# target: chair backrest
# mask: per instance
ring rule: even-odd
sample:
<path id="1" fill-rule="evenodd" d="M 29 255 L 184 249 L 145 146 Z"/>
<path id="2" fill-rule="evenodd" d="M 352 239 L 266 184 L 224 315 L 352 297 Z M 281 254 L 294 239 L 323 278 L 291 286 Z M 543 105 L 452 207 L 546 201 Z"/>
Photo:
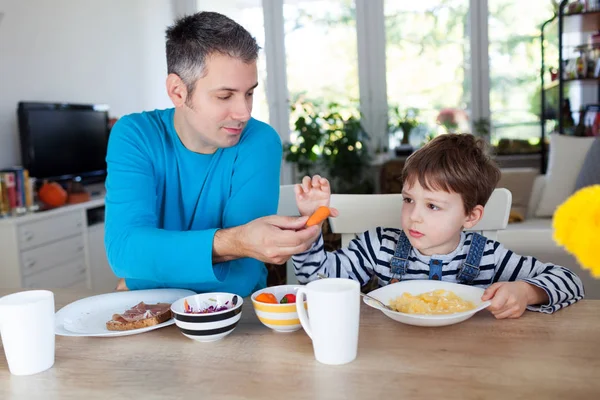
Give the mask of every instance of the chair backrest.
<path id="1" fill-rule="evenodd" d="M 346 247 L 357 234 L 376 227 L 401 228 L 401 211 L 403 202 L 401 194 L 383 194 L 365 195 L 333 194 L 331 198 L 331 206 L 337 208 L 339 212 L 339 216 L 335 218 L 330 218 L 329 222 L 333 233 L 342 234 L 342 246 Z M 496 240 L 498 231 L 506 228 L 508 221 L 512 199 L 512 195 L 510 191 L 504 188 L 496 188 L 485 207 L 483 217 L 474 227 L 468 230 L 478 232 L 490 239 Z"/>
<path id="2" fill-rule="evenodd" d="M 278 208 L 277 215 L 284 216 L 299 216 L 300 214 L 296 204 L 294 189 L 294 185 L 281 185 L 280 188 Z M 286 284 L 298 284 L 298 282 L 292 261 L 288 260 L 286 263 Z"/>
<path id="3" fill-rule="evenodd" d="M 297 207 L 295 198 L 294 187 L 296 185 L 281 185 L 280 188 L 278 208 L 277 215 L 284 216 L 299 216 L 300 214 Z"/>

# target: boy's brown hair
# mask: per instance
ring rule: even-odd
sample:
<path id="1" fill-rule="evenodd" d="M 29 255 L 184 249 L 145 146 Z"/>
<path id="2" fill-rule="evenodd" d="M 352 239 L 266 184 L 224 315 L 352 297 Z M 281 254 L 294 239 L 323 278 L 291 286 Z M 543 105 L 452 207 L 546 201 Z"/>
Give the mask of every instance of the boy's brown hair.
<path id="1" fill-rule="evenodd" d="M 480 205 L 485 206 L 500 178 L 500 171 L 495 162 L 491 159 L 486 150 L 486 142 L 469 134 L 444 134 L 435 138 L 411 155 L 407 160 L 404 166 L 402 176 L 402 185 L 412 186 L 417 179 L 421 186 L 427 190 L 441 190 L 459 194 L 463 201 L 466 215 L 473 210 L 475 206 Z"/>

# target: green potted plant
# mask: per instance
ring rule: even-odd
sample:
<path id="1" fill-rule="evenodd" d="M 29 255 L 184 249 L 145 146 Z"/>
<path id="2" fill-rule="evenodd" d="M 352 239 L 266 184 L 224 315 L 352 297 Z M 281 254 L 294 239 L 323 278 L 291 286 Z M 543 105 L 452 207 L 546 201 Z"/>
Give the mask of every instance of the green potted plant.
<path id="1" fill-rule="evenodd" d="M 404 110 L 400 107 L 392 107 L 390 110 L 390 116 L 388 126 L 388 133 L 395 135 L 399 132 L 402 132 L 402 138 L 400 142 L 400 146 L 396 149 L 396 155 L 406 155 L 412 153 L 413 149 L 412 145 L 410 143 L 410 138 L 411 132 L 421 123 L 418 119 L 418 110 L 414 108 L 409 108 Z"/>
<path id="2" fill-rule="evenodd" d="M 400 107 L 393 107 L 391 110 L 389 129 L 391 133 L 395 133 L 399 130 L 403 135 L 401 141 L 401 145 L 409 145 L 410 135 L 413 129 L 417 127 L 420 123 L 418 119 L 418 110 L 414 108 L 409 108 L 403 111 Z"/>
<path id="3" fill-rule="evenodd" d="M 332 103 L 320 107 L 311 101 L 299 101 L 291 106 L 291 114 L 294 121 L 292 130 L 297 136 L 292 142 L 284 145 L 284 154 L 285 160 L 296 165 L 298 172 L 302 175 L 310 175 L 319 174 L 329 178 L 334 193 L 373 193 L 374 185 L 367 173 L 371 159 L 368 148 L 369 137 L 360 122 L 360 113 L 353 107 Z"/>

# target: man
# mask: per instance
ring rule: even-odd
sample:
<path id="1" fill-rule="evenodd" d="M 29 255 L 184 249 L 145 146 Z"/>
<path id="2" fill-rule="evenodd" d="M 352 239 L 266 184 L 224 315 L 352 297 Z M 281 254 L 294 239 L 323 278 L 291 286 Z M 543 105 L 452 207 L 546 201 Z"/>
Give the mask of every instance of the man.
<path id="1" fill-rule="evenodd" d="M 202 12 L 181 19 L 168 29 L 166 42 L 168 73 L 166 88 L 175 108 L 129 115 L 120 119 L 112 129 L 107 154 L 108 174 L 106 185 L 106 230 L 105 241 L 109 263 L 117 276 L 123 277 L 119 289 L 138 289 L 164 287 L 188 288 L 198 292 L 225 291 L 245 296 L 266 285 L 266 269 L 263 262 L 281 264 L 292 255 L 306 250 L 319 236 L 318 227 L 303 228 L 307 218 L 274 217 L 277 209 L 282 148 L 278 135 L 271 127 L 251 117 L 253 91 L 258 84 L 256 63 L 258 48 L 255 40 L 245 29 L 225 16 L 216 13 Z"/>

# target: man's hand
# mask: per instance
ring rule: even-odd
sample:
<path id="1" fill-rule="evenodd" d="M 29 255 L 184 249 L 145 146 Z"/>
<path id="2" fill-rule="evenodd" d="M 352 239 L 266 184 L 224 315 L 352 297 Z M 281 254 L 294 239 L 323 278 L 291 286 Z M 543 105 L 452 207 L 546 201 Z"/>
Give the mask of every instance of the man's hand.
<path id="1" fill-rule="evenodd" d="M 540 304 L 544 304 L 549 301 L 546 292 L 540 288 L 523 281 L 516 281 L 514 282 L 498 282 L 493 284 L 486 289 L 482 297 L 482 301 L 486 301 L 491 299 L 491 305 L 487 308 L 497 319 L 512 318 L 518 318 L 525 312 L 527 305 Z"/>
<path id="2" fill-rule="evenodd" d="M 213 262 L 220 262 L 238 258 L 248 257 L 257 259 L 264 262 L 274 264 L 284 264 L 291 256 L 308 250 L 319 237 L 320 231 L 318 226 L 304 228 L 308 217 L 267 216 L 252 221 L 244 225 L 235 228 L 219 230 L 215 235 L 213 246 Z"/>
<path id="3" fill-rule="evenodd" d="M 115 289 L 115 291 L 127 291 L 129 290 L 126 285 L 125 279 L 124 278 L 120 278 L 118 281 L 117 286 Z"/>
<path id="4" fill-rule="evenodd" d="M 330 202 L 331 192 L 329 181 L 325 178 L 316 175 L 312 177 L 306 176 L 302 179 L 302 183 L 295 185 L 294 189 L 296 197 L 296 202 L 301 216 L 310 216 L 321 206 L 329 207 Z M 332 218 L 338 216 L 338 211 L 334 208 L 330 208 Z"/>

